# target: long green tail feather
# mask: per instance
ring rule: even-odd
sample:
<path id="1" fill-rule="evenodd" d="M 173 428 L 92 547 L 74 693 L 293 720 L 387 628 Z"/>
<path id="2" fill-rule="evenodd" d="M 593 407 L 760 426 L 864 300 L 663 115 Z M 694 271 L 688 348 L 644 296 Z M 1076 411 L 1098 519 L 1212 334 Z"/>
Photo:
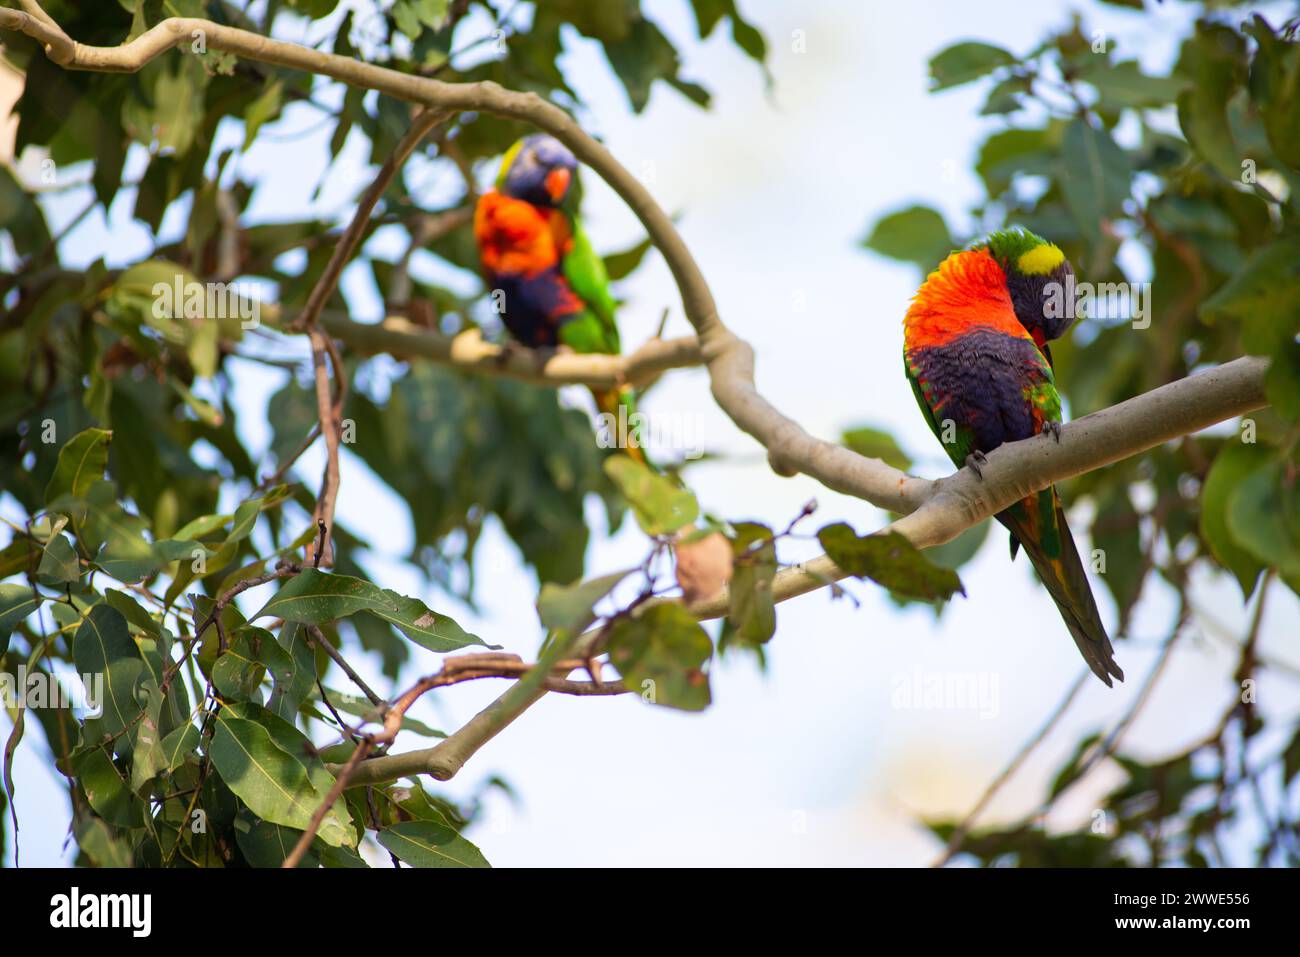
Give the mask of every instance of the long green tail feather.
<path id="1" fill-rule="evenodd" d="M 1055 508 L 1055 535 L 1048 537 L 1052 544 L 1058 544 L 1055 555 L 1049 553 L 1031 510 L 1014 507 L 996 516 L 1012 533 L 1013 543 L 1018 541 L 1028 556 L 1058 608 L 1082 656 L 1094 674 L 1108 686 L 1112 686 L 1112 676 L 1123 682 L 1124 675 L 1114 658 L 1113 649 L 1098 611 L 1089 583 L 1063 511 L 1058 502 Z"/>

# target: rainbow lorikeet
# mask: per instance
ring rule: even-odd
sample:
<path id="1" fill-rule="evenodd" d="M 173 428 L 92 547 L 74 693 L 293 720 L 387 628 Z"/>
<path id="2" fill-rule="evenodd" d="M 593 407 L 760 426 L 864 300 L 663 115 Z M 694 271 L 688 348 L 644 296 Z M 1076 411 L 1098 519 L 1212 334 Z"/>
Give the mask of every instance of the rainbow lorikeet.
<path id="1" fill-rule="evenodd" d="M 596 254 L 577 215 L 576 159 L 570 150 L 551 136 L 536 134 L 520 139 L 504 155 L 495 187 L 479 197 L 474 220 L 474 232 L 485 276 L 499 302 L 505 327 L 515 341 L 532 348 L 565 346 L 578 353 L 620 353 L 616 308 L 603 260 Z M 592 390 L 599 411 L 631 422 L 635 398 L 632 388 L 623 386 L 605 391 Z M 645 458 L 634 431 L 627 436 L 626 451 L 644 464 Z"/>
<path id="2" fill-rule="evenodd" d="M 968 464 L 977 472 L 986 454 L 1002 444 L 1048 431 L 1059 441 L 1061 405 L 1044 342 L 1063 334 L 1070 322 L 1047 305 L 1054 281 L 1062 281 L 1071 268 L 1057 247 L 1022 229 L 993 234 L 987 241 L 951 254 L 929 275 L 913 299 L 904 320 L 904 364 L 915 395 L 926 420 L 957 467 Z M 1022 546 L 1052 597 L 1089 668 L 1110 687 L 1112 677 L 1123 680 L 1055 489 L 1051 487 L 1014 504 L 996 517 L 1012 534 L 1012 558 Z"/>

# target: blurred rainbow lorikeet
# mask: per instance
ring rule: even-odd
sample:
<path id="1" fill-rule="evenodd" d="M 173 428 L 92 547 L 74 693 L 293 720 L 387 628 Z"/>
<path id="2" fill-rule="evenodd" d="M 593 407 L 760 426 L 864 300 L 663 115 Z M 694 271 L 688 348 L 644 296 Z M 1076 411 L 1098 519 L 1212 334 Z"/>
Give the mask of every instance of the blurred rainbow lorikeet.
<path id="1" fill-rule="evenodd" d="M 481 195 L 475 212 L 474 231 L 485 276 L 493 291 L 500 296 L 503 322 L 515 341 L 532 348 L 565 346 L 579 353 L 620 353 L 616 308 L 603 260 L 595 253 L 577 214 L 576 159 L 570 150 L 553 137 L 537 133 L 519 140 L 504 154 L 495 188 Z M 627 423 L 635 411 L 633 390 L 626 385 L 605 391 L 592 390 L 599 411 Z M 645 458 L 634 431 L 626 435 L 626 452 L 644 464 Z"/>
<path id="2" fill-rule="evenodd" d="M 969 465 L 978 473 L 985 455 L 1002 444 L 1048 431 L 1059 440 L 1061 407 L 1046 342 L 1065 333 L 1073 311 L 1047 307 L 1057 283 L 1064 284 L 1072 269 L 1060 249 L 1026 230 L 1016 229 L 992 234 L 987 240 L 949 255 L 919 288 L 904 318 L 904 364 L 921 411 L 956 466 Z M 1010 531 L 1012 559 L 1022 546 L 1057 606 L 1088 667 L 1110 687 L 1112 677 L 1123 680 L 1055 489 L 1050 487 L 1011 506 L 996 516 Z"/>

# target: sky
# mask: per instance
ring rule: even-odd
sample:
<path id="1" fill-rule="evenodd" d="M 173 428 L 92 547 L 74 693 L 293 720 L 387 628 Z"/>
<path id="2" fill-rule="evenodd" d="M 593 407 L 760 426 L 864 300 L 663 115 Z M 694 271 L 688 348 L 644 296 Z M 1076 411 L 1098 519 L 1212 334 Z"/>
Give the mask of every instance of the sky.
<path id="1" fill-rule="evenodd" d="M 470 836 L 494 865 L 924 865 L 940 851 L 917 818 L 962 815 L 1053 708 L 1083 667 L 1055 609 L 1023 561 L 1010 566 L 1000 529 L 961 574 L 967 591 L 938 618 L 928 609 L 898 610 L 879 589 L 850 586 L 859 603 L 818 592 L 780 605 L 766 673 L 740 657 L 713 663 L 714 706 L 699 716 L 652 708 L 632 698 L 545 698 L 476 755 L 444 793 L 468 798 L 495 774 L 508 778 L 516 797 L 492 791 Z M 1143 20 L 1101 4 L 916 2 L 906 4 L 740 0 L 771 43 L 773 87 L 720 31 L 700 45 L 685 0 L 646 0 L 644 7 L 683 51 L 683 73 L 713 91 L 713 108 L 703 112 L 660 83 L 643 115 L 633 115 L 598 46 L 571 34 L 561 66 L 588 106 L 578 119 L 647 183 L 678 225 L 712 287 L 724 321 L 757 350 L 757 387 L 812 434 L 834 439 L 845 427 L 874 423 L 893 430 L 925 476 L 949 472 L 919 414 L 901 369 L 901 319 L 919 278 L 915 270 L 856 248 L 880 215 L 919 201 L 937 207 L 960 232 L 982 190 L 971 169 L 978 146 L 998 121 L 977 117 L 985 92 L 977 86 L 930 96 L 926 65 L 930 55 L 960 39 L 982 39 L 1023 53 L 1080 9 L 1126 53 L 1158 68 L 1170 61 L 1179 29 L 1140 32 L 1138 24 L 1186 22 L 1186 10 L 1168 3 Z M 665 376 L 645 404 L 651 416 L 690 418 L 723 459 L 690 468 L 687 478 L 707 511 L 782 526 L 813 497 L 820 504 L 812 526 L 845 520 L 864 533 L 883 523 L 880 511 L 802 478 L 778 478 L 767 469 L 761 450 L 712 404 L 702 369 Z M 536 583 L 498 529 L 490 528 L 479 551 L 480 574 L 492 582 L 476 614 L 434 593 L 394 559 L 412 547 L 405 508 L 356 458 L 344 455 L 338 518 L 378 544 L 369 566 L 385 587 L 420 596 L 489 640 L 530 658 L 537 646 Z M 1235 583 L 1205 579 L 1195 591 L 1203 615 L 1125 740 L 1142 757 L 1166 755 L 1207 733 L 1229 699 L 1232 656 L 1219 632 L 1241 636 L 1247 616 Z M 302 218 L 305 209 L 346 222 L 350 199 L 370 180 L 362 143 L 351 141 L 318 200 L 310 192 L 328 155 L 317 117 L 305 108 L 288 112 L 240 161 L 241 173 L 258 182 L 251 219 Z M 1130 639 L 1116 649 L 1129 681 L 1113 691 L 1090 681 L 1068 717 L 993 803 L 983 820 L 1008 820 L 1035 807 L 1051 775 L 1083 734 L 1111 724 L 1126 712 L 1153 662 L 1172 606 L 1168 595 L 1148 588 Z M 65 861 L 66 793 L 32 743 L 23 743 L 16 764 L 23 864 Z M 654 253 L 620 291 L 625 349 L 651 336 L 667 307 L 669 336 L 690 332 L 667 270 Z M 105 219 L 98 210 L 64 244 L 69 258 L 138 257 L 151 243 L 123 195 Z M 598 250 L 623 250 L 644 235 L 634 217 L 604 185 L 587 176 L 584 216 Z M 414 716 L 451 731 L 500 693 L 504 685 L 476 681 L 424 696 Z M 244 437 L 257 450 L 271 435 L 257 414 L 284 374 L 245 361 L 235 371 Z M 646 544 L 632 522 L 611 538 L 594 508 L 589 576 L 638 562 Z M 986 695 L 973 707 L 923 708 L 905 692 L 933 676 L 973 676 Z M 1265 612 L 1261 648 L 1293 663 L 1300 604 L 1278 591 Z M 1103 768 L 1058 806 L 1047 826 L 1075 827 L 1117 777 Z M 1293 711 L 1296 688 L 1265 676 L 1259 704 L 1273 714 Z M 343 283 L 356 317 L 378 315 L 374 291 L 352 270 Z M 437 656 L 415 648 L 400 685 L 437 668 Z M 56 228 L 86 201 L 73 191 L 48 203 Z M 816 544 L 791 541 L 782 561 L 810 557 Z M 361 672 L 384 688 L 376 662 L 360 657 Z M 1108 593 L 1095 586 L 1106 621 L 1115 620 Z M 321 459 L 308 457 L 300 473 L 315 480 Z M 164 233 L 184 228 L 181 210 L 164 222 Z M 395 750 L 425 747 L 426 741 L 402 736 Z M 246 609 L 266 597 L 251 591 Z"/>

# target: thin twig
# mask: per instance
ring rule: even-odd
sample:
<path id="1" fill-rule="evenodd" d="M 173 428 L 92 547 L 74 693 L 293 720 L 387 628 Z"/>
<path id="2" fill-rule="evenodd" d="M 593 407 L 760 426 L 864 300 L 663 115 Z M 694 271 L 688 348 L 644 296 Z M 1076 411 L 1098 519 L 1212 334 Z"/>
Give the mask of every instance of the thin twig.
<path id="1" fill-rule="evenodd" d="M 952 834 L 942 854 L 933 862 L 932 867 L 942 867 L 959 851 L 969 831 L 994 797 L 1030 755 L 1040 745 L 1063 718 L 1084 686 L 1091 681 L 1091 672 L 1085 669 L 1079 675 L 1048 718 L 1033 736 L 1029 739 L 989 785 L 976 803 Z"/>
<path id="2" fill-rule="evenodd" d="M 314 644 L 321 648 L 340 668 L 346 675 L 363 693 L 373 706 L 381 708 L 384 704 L 383 699 L 378 696 L 345 660 L 342 655 L 326 638 L 318 626 L 309 625 L 308 630 Z"/>
<path id="3" fill-rule="evenodd" d="M 312 428 L 299 448 L 278 467 L 276 471 L 262 480 L 258 487 L 259 491 L 278 484 L 288 471 L 316 440 L 322 434 L 318 422 Z"/>

